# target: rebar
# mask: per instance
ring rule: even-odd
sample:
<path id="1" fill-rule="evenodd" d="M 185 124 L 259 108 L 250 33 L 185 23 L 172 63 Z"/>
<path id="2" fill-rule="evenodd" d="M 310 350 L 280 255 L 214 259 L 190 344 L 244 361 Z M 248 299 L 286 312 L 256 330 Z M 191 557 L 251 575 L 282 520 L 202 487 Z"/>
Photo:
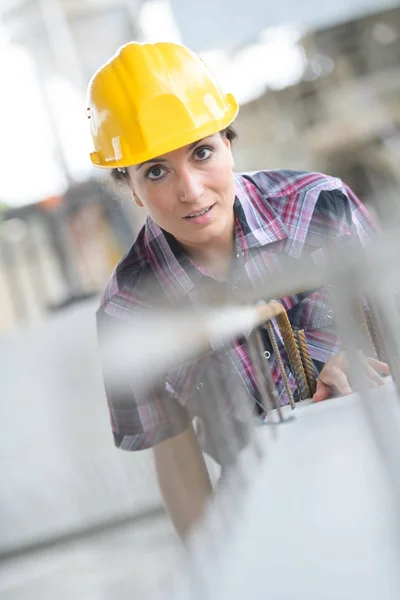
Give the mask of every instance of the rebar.
<path id="1" fill-rule="evenodd" d="M 278 344 L 273 326 L 271 322 L 267 322 L 264 326 L 268 333 L 276 361 L 277 361 L 280 371 L 282 379 L 284 383 L 285 389 L 291 406 L 293 410 L 296 406 L 291 388 L 284 364 L 281 356 Z"/>
<path id="2" fill-rule="evenodd" d="M 296 382 L 296 384 L 300 399 L 306 399 L 311 397 L 309 388 L 305 372 L 302 361 L 293 332 L 293 330 L 286 312 L 286 311 L 275 317 L 279 328 L 286 351 L 291 369 Z"/>
<path id="3" fill-rule="evenodd" d="M 316 376 L 313 362 L 311 358 L 305 334 L 304 330 L 298 330 L 295 334 L 295 338 L 297 342 L 303 365 L 309 389 L 310 395 L 312 397 L 316 390 L 317 379 Z"/>
<path id="4" fill-rule="evenodd" d="M 383 362 L 387 362 L 387 360 L 383 342 L 377 323 L 376 318 L 371 308 L 365 309 L 364 310 L 365 317 L 368 329 L 378 360 Z"/>
<path id="5" fill-rule="evenodd" d="M 253 364 L 255 374 L 264 408 L 267 413 L 270 408 L 276 408 L 280 421 L 283 421 L 283 417 L 279 401 L 279 398 L 268 362 L 262 364 L 261 359 L 263 349 L 263 345 L 259 329 L 255 329 L 251 334 L 248 341 L 248 346 L 249 354 Z"/>

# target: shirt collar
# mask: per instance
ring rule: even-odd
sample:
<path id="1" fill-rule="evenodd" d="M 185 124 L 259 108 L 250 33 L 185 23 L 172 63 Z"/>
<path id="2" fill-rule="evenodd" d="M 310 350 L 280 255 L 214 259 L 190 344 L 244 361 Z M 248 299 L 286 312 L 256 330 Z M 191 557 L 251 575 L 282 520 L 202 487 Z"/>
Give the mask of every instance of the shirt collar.
<path id="1" fill-rule="evenodd" d="M 262 192 L 254 182 L 241 175 L 235 175 L 235 195 L 234 209 L 236 217 L 235 222 L 235 241 L 237 249 L 242 250 L 259 247 L 281 241 L 288 238 L 288 233 L 282 221 L 269 204 L 267 196 Z M 148 216 L 145 230 L 147 253 L 149 262 L 155 275 L 171 299 L 179 298 L 193 291 L 199 273 L 194 274 L 194 267 L 192 262 L 172 235 L 162 229 Z"/>
<path id="2" fill-rule="evenodd" d="M 241 235 L 238 235 L 238 226 L 236 233 L 236 240 L 239 241 L 243 235 L 242 242 L 249 248 L 264 246 L 276 242 L 281 241 L 288 238 L 288 233 L 282 221 L 272 208 L 268 201 L 268 197 L 260 189 L 253 180 L 242 175 L 235 175 L 236 195 L 234 207 L 236 215 L 236 224 L 241 226 Z"/>

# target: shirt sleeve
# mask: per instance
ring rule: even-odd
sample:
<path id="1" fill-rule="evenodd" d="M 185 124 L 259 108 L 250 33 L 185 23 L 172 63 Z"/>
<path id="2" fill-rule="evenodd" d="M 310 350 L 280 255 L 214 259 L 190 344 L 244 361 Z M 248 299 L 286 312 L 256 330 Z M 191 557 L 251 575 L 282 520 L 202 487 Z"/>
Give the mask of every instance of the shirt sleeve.
<path id="1" fill-rule="evenodd" d="M 348 185 L 342 182 L 342 187 L 341 191 L 347 199 L 351 215 L 351 221 L 353 229 L 359 239 L 364 247 L 368 246 L 375 238 L 376 234 L 380 232 L 380 228 L 366 207 Z"/>
<path id="2" fill-rule="evenodd" d="M 317 264 L 320 260 L 325 261 L 324 253 L 322 249 L 327 241 L 330 248 L 334 252 L 337 242 L 341 248 L 346 238 L 352 246 L 355 242 L 365 248 L 372 243 L 380 230 L 377 224 L 367 209 L 353 191 L 345 183 L 340 182 L 337 188 L 320 191 L 309 230 L 309 239 L 314 248 L 313 258 Z M 340 351 L 341 345 L 330 300 L 326 295 L 329 288 L 321 288 L 320 290 L 312 291 L 310 295 L 298 303 L 293 310 L 297 316 L 299 329 L 304 329 L 310 354 L 319 373 L 330 356 Z"/>
<path id="3" fill-rule="evenodd" d="M 97 330 L 103 379 L 115 444 L 119 448 L 132 451 L 150 448 L 165 440 L 173 437 L 184 431 L 189 425 L 189 421 L 186 411 L 176 398 L 167 392 L 164 380 L 159 381 L 150 387 L 139 387 L 128 377 L 121 377 L 121 371 L 118 367 L 118 357 L 111 353 L 108 347 L 110 336 L 123 335 L 128 325 L 109 315 L 101 308 L 97 314 Z"/>
<path id="4" fill-rule="evenodd" d="M 350 244 L 355 242 L 366 248 L 373 242 L 380 230 L 378 225 L 369 212 L 356 195 L 348 186 L 339 180 L 339 185 L 333 189 L 327 189 L 320 191 L 314 208 L 312 217 L 308 228 L 306 241 L 310 247 L 321 253 L 323 248 L 327 247 L 334 251 L 337 243 L 341 245 L 347 240 Z"/>

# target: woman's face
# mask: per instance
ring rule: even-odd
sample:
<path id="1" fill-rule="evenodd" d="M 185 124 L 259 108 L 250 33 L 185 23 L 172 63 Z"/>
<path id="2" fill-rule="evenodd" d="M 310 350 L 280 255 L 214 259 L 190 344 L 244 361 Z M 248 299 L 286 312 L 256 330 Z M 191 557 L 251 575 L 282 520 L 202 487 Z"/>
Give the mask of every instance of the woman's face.
<path id="1" fill-rule="evenodd" d="M 206 138 L 135 166 L 128 167 L 130 186 L 136 203 L 144 208 L 150 217 L 162 228 L 171 234 L 184 246 L 197 248 L 213 241 L 222 241 L 227 236 L 232 238 L 234 223 L 233 205 L 235 196 L 233 169 L 233 160 L 230 143 L 224 134 L 217 133 Z"/>

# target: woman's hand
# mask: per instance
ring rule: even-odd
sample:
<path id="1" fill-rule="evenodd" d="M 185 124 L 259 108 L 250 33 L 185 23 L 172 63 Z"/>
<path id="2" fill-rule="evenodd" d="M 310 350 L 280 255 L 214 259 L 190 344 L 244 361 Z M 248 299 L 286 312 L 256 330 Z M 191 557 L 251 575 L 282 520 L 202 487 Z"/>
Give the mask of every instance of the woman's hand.
<path id="1" fill-rule="evenodd" d="M 349 363 L 345 352 L 341 352 L 331 357 L 324 366 L 320 374 L 317 382 L 316 391 L 313 397 L 314 402 L 321 401 L 331 397 L 336 393 L 344 396 L 353 392 L 348 379 L 349 371 Z M 381 374 L 389 375 L 390 373 L 388 365 L 373 358 L 362 356 L 361 358 L 367 384 L 371 387 L 376 387 L 384 384 Z"/>

